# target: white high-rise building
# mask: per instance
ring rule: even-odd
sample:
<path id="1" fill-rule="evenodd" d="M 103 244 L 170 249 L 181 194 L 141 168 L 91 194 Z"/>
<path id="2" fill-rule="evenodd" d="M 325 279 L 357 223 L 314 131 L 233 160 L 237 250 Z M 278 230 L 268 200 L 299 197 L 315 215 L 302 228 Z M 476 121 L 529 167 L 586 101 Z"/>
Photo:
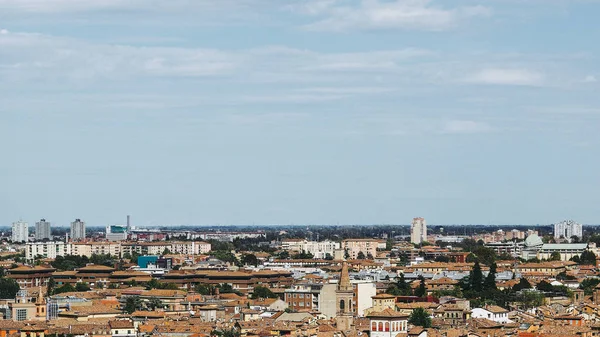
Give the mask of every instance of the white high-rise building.
<path id="1" fill-rule="evenodd" d="M 72 240 L 76 240 L 85 239 L 86 233 L 86 231 L 85 222 L 81 221 L 80 219 L 76 219 L 75 221 L 71 223 L 71 227 L 70 234 Z"/>
<path id="2" fill-rule="evenodd" d="M 563 238 L 567 239 L 571 242 L 571 237 L 576 236 L 580 239 L 582 238 L 582 225 L 572 220 L 566 220 L 561 222 L 554 224 L 554 238 L 557 239 Z"/>
<path id="3" fill-rule="evenodd" d="M 414 218 L 411 224 L 411 242 L 415 244 L 420 244 L 425 241 L 427 241 L 427 227 L 425 219 L 420 217 L 416 217 L 418 218 Z"/>
<path id="4" fill-rule="evenodd" d="M 50 239 L 52 238 L 51 233 L 51 223 L 45 220 L 46 219 L 41 219 L 40 221 L 36 222 L 35 233 L 35 239 L 37 240 Z"/>
<path id="5" fill-rule="evenodd" d="M 27 242 L 29 233 L 28 232 L 28 223 L 20 220 L 21 221 L 13 222 L 12 225 L 12 241 L 15 242 Z"/>

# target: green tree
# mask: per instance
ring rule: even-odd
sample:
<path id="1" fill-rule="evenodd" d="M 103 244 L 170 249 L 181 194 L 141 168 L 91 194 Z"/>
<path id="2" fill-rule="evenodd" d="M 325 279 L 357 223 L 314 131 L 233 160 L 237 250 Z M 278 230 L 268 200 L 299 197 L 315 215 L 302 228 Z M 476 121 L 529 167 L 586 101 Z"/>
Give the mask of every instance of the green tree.
<path id="1" fill-rule="evenodd" d="M 202 295 L 214 295 L 215 293 L 215 288 L 213 285 L 207 284 L 203 284 L 197 283 L 194 288 L 196 292 Z"/>
<path id="2" fill-rule="evenodd" d="M 595 288 L 599 283 L 600 285 L 600 279 L 598 278 L 585 278 L 584 280 L 580 282 L 580 284 L 579 288 L 584 290 L 585 295 L 592 295 Z"/>
<path id="3" fill-rule="evenodd" d="M 549 260 L 552 261 L 561 261 L 561 254 L 558 252 L 552 252 L 552 254 L 550 256 Z"/>
<path id="4" fill-rule="evenodd" d="M 420 307 L 414 309 L 409 317 L 409 318 L 408 322 L 416 326 L 420 326 L 424 328 L 430 328 L 432 323 L 432 322 L 431 318 L 429 314 L 424 308 Z"/>
<path id="5" fill-rule="evenodd" d="M 241 263 L 244 265 L 247 265 L 258 266 L 259 262 L 257 258 L 254 254 L 244 254 L 241 259 Z"/>
<path id="6" fill-rule="evenodd" d="M 532 287 L 528 280 L 523 277 L 522 277 L 519 282 L 519 283 L 514 285 L 513 288 L 514 291 L 518 291 L 526 289 L 531 289 Z"/>
<path id="7" fill-rule="evenodd" d="M 278 296 L 269 289 L 265 287 L 261 286 L 256 286 L 253 291 L 252 296 L 253 299 L 266 298 L 278 298 Z"/>
<path id="8" fill-rule="evenodd" d="M 359 251 L 357 255 L 357 259 L 364 259 L 366 258 L 365 254 L 361 251 Z"/>
<path id="9" fill-rule="evenodd" d="M 87 283 L 79 282 L 78 282 L 75 287 L 75 290 L 78 292 L 85 292 L 90 290 L 91 289 Z"/>
<path id="10" fill-rule="evenodd" d="M 483 283 L 483 290 L 487 291 L 496 290 L 496 275 L 497 267 L 496 263 L 492 263 L 488 274 L 485 279 Z"/>
<path id="11" fill-rule="evenodd" d="M 48 279 L 47 288 L 47 295 L 50 296 L 54 294 L 55 286 L 56 288 L 56 283 L 53 277 L 51 277 Z"/>
<path id="12" fill-rule="evenodd" d="M 333 260 L 333 256 L 329 253 L 326 253 L 325 258 L 325 260 Z"/>
<path id="13" fill-rule="evenodd" d="M 473 249 L 473 253 L 477 258 L 478 261 L 488 266 L 495 262 L 496 258 L 496 254 L 494 250 L 488 247 L 486 247 L 481 245 L 479 246 L 478 246 Z"/>
<path id="14" fill-rule="evenodd" d="M 142 308 L 142 302 L 139 296 L 128 296 L 126 299 L 125 304 L 124 311 L 130 314 Z"/>
<path id="15" fill-rule="evenodd" d="M 9 278 L 0 278 L 0 298 L 3 299 L 14 299 L 17 293 L 20 289 L 20 287 L 16 280 Z"/>
<path id="16" fill-rule="evenodd" d="M 153 296 L 148 300 L 147 307 L 152 310 L 161 309 L 165 306 L 164 305 L 162 301 L 158 298 Z"/>
<path id="17" fill-rule="evenodd" d="M 427 293 L 427 291 L 424 277 L 423 276 L 419 276 L 418 278 L 420 281 L 420 283 L 417 289 L 415 289 L 415 296 L 422 297 L 424 297 Z"/>
<path id="18" fill-rule="evenodd" d="M 483 276 L 482 271 L 480 265 L 478 261 L 475 261 L 475 263 L 469 277 L 470 277 L 470 289 L 478 292 L 482 291 L 483 285 Z"/>
<path id="19" fill-rule="evenodd" d="M 234 289 L 233 289 L 232 285 L 227 283 L 222 283 L 224 284 L 220 284 L 216 287 L 219 289 L 219 293 L 235 293 L 239 295 L 240 295 L 240 292 L 239 292 Z"/>
<path id="20" fill-rule="evenodd" d="M 161 256 L 162 254 L 162 256 L 171 254 L 171 251 L 167 248 L 165 248 L 162 253 Z"/>
<path id="21" fill-rule="evenodd" d="M 63 285 L 62 286 L 55 289 L 54 294 L 58 294 L 70 292 L 74 292 L 77 290 L 71 284 L 67 283 Z"/>
<path id="22" fill-rule="evenodd" d="M 293 256 L 291 257 L 294 259 L 311 259 L 315 256 L 314 255 L 310 253 L 303 250 L 301 253 L 296 254 Z"/>
<path id="23" fill-rule="evenodd" d="M 344 259 L 349 259 L 350 257 L 350 255 L 348 249 L 345 249 L 344 252 Z"/>
<path id="24" fill-rule="evenodd" d="M 581 254 L 580 259 L 580 264 L 585 265 L 596 265 L 596 255 L 591 251 L 585 251 Z"/>

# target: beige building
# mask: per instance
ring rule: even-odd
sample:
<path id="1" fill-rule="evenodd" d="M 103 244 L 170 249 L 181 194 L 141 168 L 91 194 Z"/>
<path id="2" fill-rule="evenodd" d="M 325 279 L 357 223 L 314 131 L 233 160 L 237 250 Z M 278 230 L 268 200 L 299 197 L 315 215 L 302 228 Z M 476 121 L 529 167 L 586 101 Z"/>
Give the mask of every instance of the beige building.
<path id="1" fill-rule="evenodd" d="M 375 257 L 379 241 L 374 239 L 347 239 L 342 241 L 342 249 L 348 253 L 350 259 L 356 259 L 359 253 L 362 252 L 366 256 L 370 255 Z"/>
<path id="2" fill-rule="evenodd" d="M 418 218 L 414 218 L 411 224 L 411 243 L 417 244 L 421 244 L 422 242 L 427 241 L 427 227 L 425 219 L 421 217 L 416 217 Z"/>
<path id="3" fill-rule="evenodd" d="M 91 257 L 92 255 L 109 254 L 113 256 L 120 256 L 121 252 L 121 246 L 119 243 L 111 242 L 90 242 L 88 243 L 79 243 L 73 244 L 72 252 L 74 256 L 75 255 Z"/>
<path id="4" fill-rule="evenodd" d="M 205 254 L 211 251 L 211 244 L 206 242 L 194 241 L 184 242 L 171 242 L 171 246 L 170 250 L 172 254 L 196 255 L 201 254 Z"/>

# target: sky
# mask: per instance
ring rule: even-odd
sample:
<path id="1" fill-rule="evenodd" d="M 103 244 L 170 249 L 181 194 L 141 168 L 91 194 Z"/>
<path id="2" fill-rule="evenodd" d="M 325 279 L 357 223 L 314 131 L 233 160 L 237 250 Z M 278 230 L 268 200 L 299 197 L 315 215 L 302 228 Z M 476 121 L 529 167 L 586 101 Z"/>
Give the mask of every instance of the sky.
<path id="1" fill-rule="evenodd" d="M 570 218 L 585 224 L 600 224 L 600 20 L 600 0 L 0 0 L 0 226 L 22 219 L 32 224 L 41 218 L 62 226 L 79 217 L 91 225 L 121 224 L 130 213 L 134 225 L 196 224 L 201 225 L 263 224 L 404 224 L 421 215 L 431 224 L 549 224 Z"/>

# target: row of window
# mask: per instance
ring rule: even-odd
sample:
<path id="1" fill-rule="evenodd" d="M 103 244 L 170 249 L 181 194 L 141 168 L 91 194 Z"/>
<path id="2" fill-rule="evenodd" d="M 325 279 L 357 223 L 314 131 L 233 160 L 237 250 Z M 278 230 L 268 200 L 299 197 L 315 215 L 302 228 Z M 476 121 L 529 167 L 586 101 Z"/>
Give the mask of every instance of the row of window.
<path id="1" fill-rule="evenodd" d="M 312 306 L 310 302 L 288 302 L 288 305 L 291 306 L 295 307 L 298 306 L 302 307 L 307 306 L 305 307 L 310 307 Z"/>
<path id="2" fill-rule="evenodd" d="M 372 323 L 371 321 L 371 331 L 380 332 L 389 332 L 391 327 L 391 331 L 405 331 L 407 327 L 407 322 L 405 321 L 401 321 L 391 322 L 377 322 L 373 321 Z"/>
<path id="3" fill-rule="evenodd" d="M 305 294 L 301 293 L 299 294 L 293 293 L 292 296 L 294 298 L 304 298 L 305 296 Z M 311 296 L 311 294 L 307 294 L 306 293 L 306 298 L 310 298 Z"/>

